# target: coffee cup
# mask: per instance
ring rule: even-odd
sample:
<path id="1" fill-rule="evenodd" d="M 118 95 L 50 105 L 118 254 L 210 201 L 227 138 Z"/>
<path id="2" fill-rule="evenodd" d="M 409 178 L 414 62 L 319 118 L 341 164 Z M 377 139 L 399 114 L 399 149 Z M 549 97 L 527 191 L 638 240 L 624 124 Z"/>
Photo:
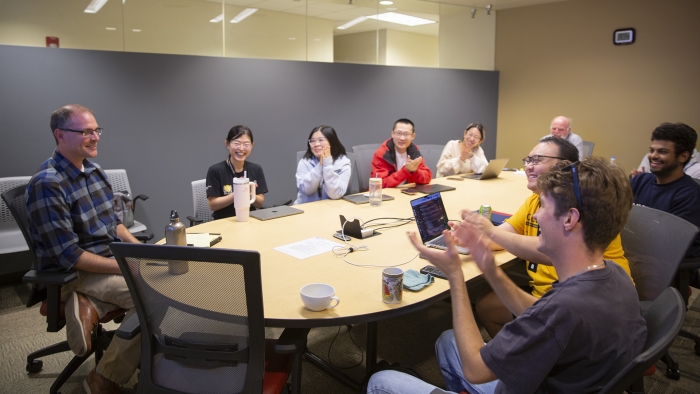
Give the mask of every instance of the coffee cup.
<path id="1" fill-rule="evenodd" d="M 392 304 L 400 303 L 402 301 L 403 289 L 403 270 L 395 267 L 385 268 L 382 272 L 382 298 L 385 303 Z"/>
<path id="2" fill-rule="evenodd" d="M 305 306 L 312 311 L 321 311 L 335 307 L 339 304 L 340 300 L 339 298 L 335 296 L 335 291 L 333 287 L 329 285 L 321 283 L 315 283 L 304 286 L 300 290 L 300 295 Z"/>

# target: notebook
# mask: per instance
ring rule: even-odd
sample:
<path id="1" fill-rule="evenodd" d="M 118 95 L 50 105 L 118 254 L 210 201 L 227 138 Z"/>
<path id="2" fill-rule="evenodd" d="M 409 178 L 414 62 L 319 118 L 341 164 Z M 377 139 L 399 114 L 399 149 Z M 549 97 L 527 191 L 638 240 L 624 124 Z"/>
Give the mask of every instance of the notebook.
<path id="1" fill-rule="evenodd" d="M 188 246 L 203 247 L 210 247 L 216 244 L 222 240 L 221 233 L 187 233 L 186 236 L 186 242 Z"/>
<path id="2" fill-rule="evenodd" d="M 360 194 L 355 194 L 343 196 L 342 199 L 351 202 L 355 204 L 362 204 L 369 203 L 369 197 L 367 193 L 358 193 Z M 392 196 L 382 193 L 382 201 L 386 201 L 395 200 Z"/>
<path id="3" fill-rule="evenodd" d="M 448 219 L 440 193 L 436 192 L 410 201 L 416 223 L 422 240 L 426 246 L 439 249 L 446 250 L 446 245 L 442 231 L 449 230 Z M 468 248 L 457 247 L 459 253 L 465 254 L 469 253 Z"/>
<path id="4" fill-rule="evenodd" d="M 503 169 L 506 165 L 510 159 L 495 159 L 491 160 L 487 166 L 481 174 L 474 174 L 464 175 L 461 177 L 468 179 L 473 179 L 482 180 L 494 178 L 498 177 Z"/>
<path id="5" fill-rule="evenodd" d="M 303 210 L 284 205 L 280 206 L 254 210 L 249 213 L 250 216 L 263 221 L 303 213 Z"/>

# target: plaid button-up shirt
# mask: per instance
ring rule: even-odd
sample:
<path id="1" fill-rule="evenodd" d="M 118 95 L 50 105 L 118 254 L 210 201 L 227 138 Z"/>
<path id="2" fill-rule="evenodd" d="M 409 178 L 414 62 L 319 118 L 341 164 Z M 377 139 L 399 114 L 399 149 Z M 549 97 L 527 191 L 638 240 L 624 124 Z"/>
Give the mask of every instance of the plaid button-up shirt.
<path id="1" fill-rule="evenodd" d="M 71 270 L 84 250 L 102 256 L 112 256 L 109 244 L 119 240 L 116 229 L 120 223 L 114 212 L 113 193 L 106 174 L 98 165 L 87 160 L 83 160 L 84 172 L 77 168 L 58 152 L 54 151 L 53 155 L 43 163 L 38 172 L 29 182 L 26 194 L 30 232 L 34 245 L 39 270 Z"/>

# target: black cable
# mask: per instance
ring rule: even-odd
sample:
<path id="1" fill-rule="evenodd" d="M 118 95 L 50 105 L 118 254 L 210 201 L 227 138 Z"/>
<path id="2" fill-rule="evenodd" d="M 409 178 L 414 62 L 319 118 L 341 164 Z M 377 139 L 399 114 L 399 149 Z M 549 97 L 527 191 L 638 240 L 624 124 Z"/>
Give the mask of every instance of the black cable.
<path id="1" fill-rule="evenodd" d="M 339 326 L 336 334 L 331 342 L 329 346 L 327 355 L 329 363 L 333 366 L 339 369 L 349 369 L 354 368 L 360 365 L 364 362 L 364 353 L 361 347 L 356 343 L 354 339 L 350 333 L 352 325 L 345 326 L 348 328 L 347 332 L 352 342 L 359 351 L 361 356 L 361 360 L 357 363 L 353 365 L 345 367 L 337 366 L 339 365 L 334 364 L 331 358 L 331 351 L 333 344 L 337 338 L 340 332 L 342 326 Z"/>

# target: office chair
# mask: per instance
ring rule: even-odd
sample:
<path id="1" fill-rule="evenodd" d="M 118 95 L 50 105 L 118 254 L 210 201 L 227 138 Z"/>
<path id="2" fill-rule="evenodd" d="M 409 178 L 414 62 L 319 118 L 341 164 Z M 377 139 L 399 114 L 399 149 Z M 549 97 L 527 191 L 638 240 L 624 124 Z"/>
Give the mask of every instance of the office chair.
<path id="1" fill-rule="evenodd" d="M 133 205 L 133 212 L 135 213 L 137 200 L 146 200 L 149 198 L 147 195 L 141 194 L 134 197 L 131 190 L 127 175 L 126 170 L 122 169 L 112 169 L 110 170 L 104 170 L 107 175 L 113 191 L 117 191 L 121 192 L 125 191 L 132 197 Z M 134 220 L 134 225 L 128 229 L 133 234 L 147 231 L 147 226 L 140 222 Z"/>
<path id="2" fill-rule="evenodd" d="M 205 223 L 213 220 L 212 213 L 208 205 L 206 193 L 206 179 L 199 179 L 201 180 L 192 181 L 191 185 L 193 202 L 194 214 L 193 216 L 187 216 L 191 227 L 195 225 Z"/>
<path id="3" fill-rule="evenodd" d="M 699 229 L 691 223 L 677 216 L 652 208 L 634 205 L 630 211 L 627 223 L 620 234 L 625 255 L 629 262 L 632 275 L 643 308 L 649 303 L 644 301 L 653 301 L 669 286 L 678 285 L 677 275 L 682 274 L 685 268 L 681 268 L 681 263 L 688 248 L 695 238 Z M 671 353 L 667 353 L 662 359 L 667 365 L 666 376 L 678 380 L 680 376 L 678 363 Z M 679 335 L 694 339 L 696 352 L 698 351 L 700 339 L 687 331 L 681 330 Z M 678 289 L 681 294 L 688 292 L 686 280 L 685 289 Z M 684 301 L 687 309 L 687 297 Z"/>
<path id="4" fill-rule="evenodd" d="M 584 141 L 583 142 L 583 157 L 589 157 L 592 155 L 594 148 L 595 144 L 594 142 Z"/>
<path id="5" fill-rule="evenodd" d="M 431 171 L 433 175 L 433 180 L 437 175 L 437 164 L 440 158 L 445 146 L 444 145 L 428 144 L 424 144 L 418 146 L 421 153 L 424 158 L 424 161 Z"/>
<path id="6" fill-rule="evenodd" d="M 21 231 L 27 245 L 31 253 L 31 270 L 24 275 L 23 281 L 31 286 L 30 293 L 26 306 L 31 307 L 42 301 L 40 313 L 47 318 L 48 332 L 59 332 L 65 325 L 64 304 L 61 300 L 61 287 L 72 281 L 77 279 L 77 273 L 73 271 L 69 272 L 48 272 L 38 271 L 33 244 L 29 231 L 28 215 L 25 198 L 26 184 L 2 193 L 2 198 L 9 208 Z M 109 344 L 115 331 L 104 331 L 101 324 L 122 318 L 127 311 L 123 309 L 118 309 L 103 316 L 93 330 L 91 351 L 83 357 L 74 356 L 57 378 L 50 389 L 50 393 L 57 393 L 60 388 L 80 366 L 85 361 L 94 353 L 97 364 Z M 27 356 L 26 370 L 30 373 L 37 373 L 43 368 L 43 362 L 38 358 L 71 350 L 66 340 L 34 352 Z"/>
<path id="7" fill-rule="evenodd" d="M 4 202 L 0 201 L 0 254 L 14 253 L 28 250 L 26 243 L 20 229 L 17 224 L 8 207 Z M 22 176 L 18 177 L 14 177 L 0 178 L 0 194 L 19 186 L 27 184 L 31 178 L 30 176 Z"/>
<path id="8" fill-rule="evenodd" d="M 190 393 L 194 392 L 277 393 L 283 390 L 292 369 L 292 392 L 299 393 L 300 385 L 301 359 L 306 347 L 306 339 L 309 329 L 286 329 L 278 341 L 266 340 L 259 252 L 254 251 L 157 245 L 114 243 L 111 248 L 126 279 L 137 313 L 124 322 L 117 335 L 128 340 L 141 332 L 142 347 L 138 391 L 145 393 Z M 170 274 L 169 266 L 185 265 L 187 272 L 179 275 Z M 275 354 L 274 349 L 290 354 Z"/>
<path id="9" fill-rule="evenodd" d="M 381 145 L 381 143 L 374 144 L 368 144 L 353 146 L 351 151 L 355 154 L 359 192 L 365 192 L 369 190 L 369 178 L 375 175 L 371 173 L 371 164 L 374 153 Z"/>
<path id="10" fill-rule="evenodd" d="M 350 164 L 352 173 L 349 180 L 347 189 L 345 195 L 353 194 L 358 193 L 359 187 L 357 183 L 357 176 L 353 176 L 356 171 L 357 171 L 355 165 L 356 159 L 356 155 L 352 152 L 346 151 L 346 155 L 350 161 Z M 306 151 L 297 151 L 296 156 L 296 165 L 301 161 Z M 298 166 L 295 166 L 295 171 Z"/>
<path id="11" fill-rule="evenodd" d="M 666 353 L 682 326 L 685 316 L 685 306 L 679 292 L 674 288 L 668 287 L 642 312 L 647 324 L 647 339 L 643 352 L 636 357 L 599 392 L 604 394 L 621 393 L 626 390 L 628 394 L 644 393 L 642 374 Z"/>

